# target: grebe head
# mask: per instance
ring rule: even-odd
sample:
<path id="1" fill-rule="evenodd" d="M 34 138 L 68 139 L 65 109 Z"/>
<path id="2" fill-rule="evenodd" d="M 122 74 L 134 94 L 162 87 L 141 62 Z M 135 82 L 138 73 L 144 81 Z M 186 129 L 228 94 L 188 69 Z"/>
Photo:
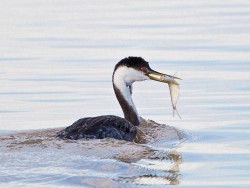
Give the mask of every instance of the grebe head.
<path id="1" fill-rule="evenodd" d="M 162 76 L 169 76 L 170 78 L 179 79 L 179 78 L 161 73 L 157 72 L 150 68 L 149 63 L 142 58 L 140 57 L 130 57 L 122 59 L 119 63 L 117 63 L 114 70 L 113 77 L 114 81 L 119 82 L 125 82 L 127 86 L 133 85 L 131 84 L 136 81 L 140 81 L 149 80 L 149 79 L 157 81 L 162 82 Z M 166 82 L 166 80 L 163 81 Z"/>

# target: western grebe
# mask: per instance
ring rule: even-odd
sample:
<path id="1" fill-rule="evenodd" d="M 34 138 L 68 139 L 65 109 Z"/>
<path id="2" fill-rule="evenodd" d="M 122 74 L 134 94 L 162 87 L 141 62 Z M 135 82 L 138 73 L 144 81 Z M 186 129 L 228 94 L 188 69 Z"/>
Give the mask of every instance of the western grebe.
<path id="1" fill-rule="evenodd" d="M 115 94 L 124 113 L 124 118 L 112 115 L 108 115 L 93 117 L 82 118 L 75 122 L 70 126 L 59 132 L 57 136 L 61 138 L 73 139 L 75 140 L 83 138 L 96 138 L 94 139 L 112 138 L 129 141 L 133 141 L 136 135 L 137 131 L 137 127 L 140 123 L 140 118 L 137 111 L 132 99 L 132 84 L 136 81 L 153 80 L 166 83 L 177 84 L 174 79 L 179 79 L 179 78 L 157 72 L 151 69 L 148 63 L 143 58 L 139 57 L 129 57 L 123 59 L 119 62 L 116 65 L 113 72 L 112 81 Z M 162 79 L 162 77 L 166 77 L 169 79 Z"/>

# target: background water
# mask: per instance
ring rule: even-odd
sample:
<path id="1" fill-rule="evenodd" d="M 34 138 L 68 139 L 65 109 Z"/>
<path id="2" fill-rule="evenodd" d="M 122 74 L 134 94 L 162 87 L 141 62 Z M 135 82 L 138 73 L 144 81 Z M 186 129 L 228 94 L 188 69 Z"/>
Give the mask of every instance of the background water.
<path id="1" fill-rule="evenodd" d="M 181 99 L 178 105 L 182 119 L 173 118 L 168 88 L 166 84 L 150 82 L 135 83 L 133 96 L 137 109 L 142 117 L 155 120 L 156 122 L 168 124 L 185 130 L 192 135 L 192 139 L 176 148 L 171 148 L 178 152 L 183 159 L 178 172 L 170 175 L 174 183 L 182 187 L 250 187 L 250 181 L 250 57 L 250 0 L 206 1 L 191 0 L 185 1 L 116 1 L 44 0 L 0 1 L 0 84 L 0 133 L 17 130 L 37 129 L 67 126 L 80 117 L 108 114 L 123 115 L 112 90 L 111 79 L 114 65 L 121 59 L 128 56 L 141 56 L 148 61 L 153 69 L 170 74 L 177 72 L 179 77 L 184 78 L 181 82 Z M 2 167 L 7 164 L 2 173 L 9 172 L 9 178 L 1 178 L 2 186 L 34 186 L 38 187 L 65 186 L 84 186 L 97 185 L 128 186 L 142 186 L 149 184 L 164 186 L 169 183 L 168 170 L 161 169 L 169 162 L 152 164 L 148 161 L 141 161 L 130 165 L 112 160 L 86 159 L 79 168 L 81 157 L 73 160 L 68 160 L 68 168 L 46 162 L 46 169 L 42 168 L 43 163 L 18 160 L 13 164 L 2 162 Z M 130 168 L 136 168 L 135 174 L 147 174 L 142 178 L 131 181 L 131 177 L 126 179 Z M 152 167 L 160 177 L 154 177 L 155 171 L 150 171 L 148 167 Z M 53 172 L 55 176 L 46 173 Z M 23 169 L 21 176 L 19 169 Z M 86 184 L 85 177 L 89 178 Z"/>

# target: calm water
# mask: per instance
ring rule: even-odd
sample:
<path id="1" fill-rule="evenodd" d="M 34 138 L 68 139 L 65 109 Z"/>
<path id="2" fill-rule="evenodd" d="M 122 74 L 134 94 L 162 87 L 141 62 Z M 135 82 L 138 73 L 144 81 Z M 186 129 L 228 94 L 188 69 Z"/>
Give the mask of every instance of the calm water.
<path id="1" fill-rule="evenodd" d="M 27 153 L 29 160 L 7 157 L 0 152 L 5 161 L 0 162 L 0 187 L 56 187 L 60 186 L 71 187 L 97 186 L 122 187 L 164 187 L 169 184 L 175 184 L 181 187 L 250 187 L 250 33 L 250 0 L 208 1 L 189 0 L 185 1 L 139 1 L 133 2 L 119 1 L 83 1 L 77 0 L 69 1 L 63 0 L 57 1 L 27 0 L 23 1 L 11 0 L 1 2 L 0 28 L 0 133 L 21 130 L 60 127 L 69 125 L 80 117 L 110 114 L 123 116 L 112 90 L 111 77 L 114 65 L 121 59 L 128 56 L 141 56 L 148 61 L 153 69 L 170 74 L 178 72 L 178 76 L 184 79 L 181 83 L 181 99 L 178 105 L 182 119 L 173 118 L 168 88 L 166 84 L 150 82 L 136 83 L 134 87 L 134 101 L 141 116 L 185 130 L 191 137 L 188 141 L 173 148 L 164 148 L 166 152 L 174 152 L 181 157 L 183 161 L 169 160 L 142 160 L 132 164 L 124 163 L 109 159 L 87 158 L 76 155 L 75 159 L 47 154 L 40 154 L 40 158 L 32 153 Z M 52 160 L 43 161 L 44 155 Z M 56 163 L 54 157 L 60 159 Z"/>

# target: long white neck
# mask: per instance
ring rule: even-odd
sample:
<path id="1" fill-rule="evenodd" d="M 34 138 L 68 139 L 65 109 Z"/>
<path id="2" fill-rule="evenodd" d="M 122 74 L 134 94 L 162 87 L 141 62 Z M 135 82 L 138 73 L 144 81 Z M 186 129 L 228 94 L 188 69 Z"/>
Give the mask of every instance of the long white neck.
<path id="1" fill-rule="evenodd" d="M 139 116 L 137 112 L 136 108 L 132 99 L 130 91 L 130 88 L 135 80 L 133 78 L 132 70 L 126 67 L 121 67 L 116 70 L 113 75 L 113 85 L 116 96 L 119 102 L 124 114 L 125 119 L 126 119 L 132 123 L 133 125 L 138 126 L 140 122 Z"/>

